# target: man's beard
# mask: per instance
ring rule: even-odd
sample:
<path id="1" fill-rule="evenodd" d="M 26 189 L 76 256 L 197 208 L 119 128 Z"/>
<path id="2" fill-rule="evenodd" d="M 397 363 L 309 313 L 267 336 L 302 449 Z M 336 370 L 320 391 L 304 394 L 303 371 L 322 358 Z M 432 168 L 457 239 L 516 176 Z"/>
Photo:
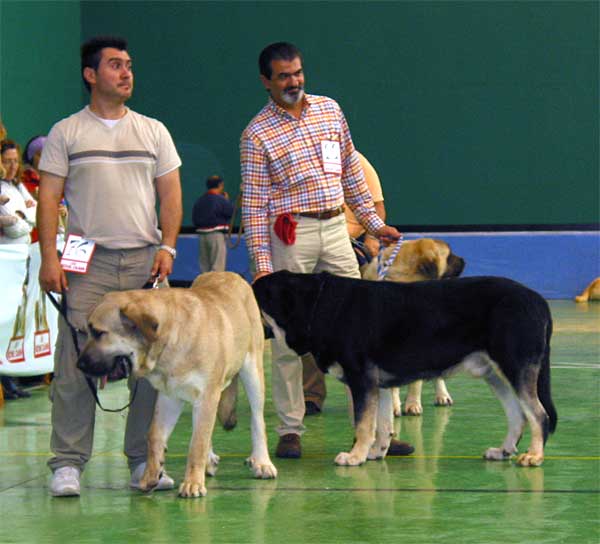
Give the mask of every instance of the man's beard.
<path id="1" fill-rule="evenodd" d="M 289 105 L 294 105 L 301 101 L 304 95 L 304 91 L 302 85 L 297 87 L 289 88 L 284 90 L 281 97 L 284 102 Z M 289 92 L 294 90 L 298 90 L 297 94 L 292 94 Z"/>

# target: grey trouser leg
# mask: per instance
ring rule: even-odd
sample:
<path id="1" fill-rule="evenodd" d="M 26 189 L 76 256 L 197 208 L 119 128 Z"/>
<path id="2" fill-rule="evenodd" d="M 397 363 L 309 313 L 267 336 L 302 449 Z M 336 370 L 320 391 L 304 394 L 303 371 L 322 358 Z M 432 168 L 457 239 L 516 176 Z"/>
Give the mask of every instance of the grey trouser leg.
<path id="1" fill-rule="evenodd" d="M 54 455 L 47 464 L 53 471 L 64 466 L 74 466 L 82 470 L 92 453 L 95 410 L 95 402 L 82 373 L 76 368 L 77 356 L 70 331 L 61 317 L 55 355 L 54 379 L 51 386 L 50 396 L 52 401 L 52 430 L 50 447 Z M 81 330 L 85 330 L 88 315 L 106 292 L 139 288 L 148 280 L 156 249 L 152 245 L 144 248 L 128 250 L 108 250 L 97 246 L 87 275 L 68 274 L 69 290 L 67 294 L 67 316 L 72 325 Z M 146 443 L 145 436 L 151 422 L 156 394 L 149 385 L 142 387 L 142 379 L 134 404 L 130 409 L 138 419 L 132 424 L 129 416 L 126 431 L 126 455 L 145 459 Z M 80 333 L 77 340 L 81 350 L 86 340 L 86 333 Z"/>
<path id="2" fill-rule="evenodd" d="M 201 273 L 213 271 L 225 271 L 227 251 L 224 232 L 211 232 L 213 233 L 199 234 L 199 257 Z"/>

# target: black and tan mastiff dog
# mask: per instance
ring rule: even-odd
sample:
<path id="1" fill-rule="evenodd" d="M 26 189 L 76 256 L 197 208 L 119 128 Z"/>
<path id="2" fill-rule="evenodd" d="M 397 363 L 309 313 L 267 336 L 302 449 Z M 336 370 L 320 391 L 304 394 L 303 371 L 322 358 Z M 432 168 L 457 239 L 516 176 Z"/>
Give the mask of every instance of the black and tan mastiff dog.
<path id="1" fill-rule="evenodd" d="M 517 452 L 517 445 L 527 421 L 531 430 L 531 442 L 528 452 L 518 456 L 517 463 L 523 466 L 536 466 L 542 464 L 546 437 L 556 429 L 557 417 L 550 391 L 550 344 L 552 321 L 547 302 L 537 293 L 509 279 L 493 277 L 472 277 L 403 284 L 343 278 L 327 274 L 300 274 L 281 271 L 257 279 L 253 288 L 264 318 L 276 335 L 283 335 L 289 347 L 300 355 L 310 352 L 323 372 L 329 372 L 349 386 L 353 397 L 356 427 L 355 442 L 351 452 L 340 452 L 334 461 L 339 465 L 359 465 L 369 459 L 385 458 L 393 430 L 393 420 L 390 387 L 402 385 L 416 380 L 433 378 L 459 366 L 486 380 L 502 402 L 508 421 L 508 432 L 501 447 L 487 449 L 483 457 L 490 460 L 504 460 Z"/>
<path id="2" fill-rule="evenodd" d="M 237 389 L 228 386 L 239 374 L 246 391 L 251 409 L 252 454 L 247 460 L 256 478 L 275 478 L 278 472 L 269 458 L 263 413 L 265 387 L 263 369 L 264 332 L 259 310 L 249 284 L 236 274 L 229 272 L 214 272 L 200 275 L 189 289 L 180 288 L 124 291 L 106 294 L 88 318 L 89 338 L 78 361 L 78 367 L 87 374 L 95 376 L 105 375 L 125 360 L 130 364 L 136 377 L 146 377 L 159 392 L 153 420 L 148 435 L 148 458 L 145 472 L 140 483 L 143 490 L 150 490 L 157 485 L 164 463 L 164 453 L 168 439 L 181 413 L 185 400 L 193 404 L 193 430 L 184 480 L 179 487 L 179 495 L 183 497 L 206 496 L 205 474 L 214 475 L 219 458 L 212 452 L 211 437 L 217 415 L 226 428 L 230 424 L 235 405 L 232 398 Z"/>

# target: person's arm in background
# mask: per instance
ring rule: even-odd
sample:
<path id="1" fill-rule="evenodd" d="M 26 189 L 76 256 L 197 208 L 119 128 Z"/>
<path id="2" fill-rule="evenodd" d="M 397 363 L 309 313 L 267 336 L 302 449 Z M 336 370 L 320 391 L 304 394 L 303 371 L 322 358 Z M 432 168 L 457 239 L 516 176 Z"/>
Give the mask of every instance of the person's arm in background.
<path id="1" fill-rule="evenodd" d="M 181 225 L 183 213 L 182 206 L 182 193 L 180 181 L 179 168 L 177 168 L 160 177 L 156 178 L 156 188 L 159 201 L 159 223 L 162 233 L 161 245 L 165 245 L 175 249 Z M 159 275 L 158 282 L 164 281 L 165 277 L 172 273 L 173 267 L 173 258 L 171 254 L 163 250 L 159 250 L 156 254 L 151 273 L 152 277 Z"/>
<path id="2" fill-rule="evenodd" d="M 64 290 L 68 290 L 66 275 L 61 266 L 57 252 L 56 239 L 58 226 L 59 206 L 63 194 L 65 179 L 43 171 L 41 175 L 37 213 L 37 223 L 41 257 L 41 263 L 39 279 L 42 290 L 60 293 Z"/>

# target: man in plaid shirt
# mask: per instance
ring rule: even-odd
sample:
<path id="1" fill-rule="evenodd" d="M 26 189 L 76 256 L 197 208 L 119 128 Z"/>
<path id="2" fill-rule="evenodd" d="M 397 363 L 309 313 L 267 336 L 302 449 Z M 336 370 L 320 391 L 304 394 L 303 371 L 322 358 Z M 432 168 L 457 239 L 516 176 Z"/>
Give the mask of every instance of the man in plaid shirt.
<path id="1" fill-rule="evenodd" d="M 348 235 L 343 211 L 345 201 L 368 232 L 383 240 L 397 240 L 401 234 L 394 228 L 385 224 L 376 213 L 345 118 L 338 104 L 330 98 L 305 94 L 301 52 L 293 45 L 282 42 L 269 45 L 259 54 L 260 79 L 270 96 L 268 103 L 254 118 L 243 132 L 240 145 L 242 181 L 242 216 L 246 231 L 246 242 L 256 266 L 255 279 L 280 269 L 306 273 L 326 271 L 342 276 L 360 278 L 357 262 Z M 297 458 L 301 456 L 300 437 L 305 429 L 303 422 L 305 409 L 302 385 L 302 366 L 300 358 L 282 342 L 272 341 L 272 387 L 274 404 L 281 423 L 277 430 L 280 437 L 276 452 L 277 457 Z"/>

